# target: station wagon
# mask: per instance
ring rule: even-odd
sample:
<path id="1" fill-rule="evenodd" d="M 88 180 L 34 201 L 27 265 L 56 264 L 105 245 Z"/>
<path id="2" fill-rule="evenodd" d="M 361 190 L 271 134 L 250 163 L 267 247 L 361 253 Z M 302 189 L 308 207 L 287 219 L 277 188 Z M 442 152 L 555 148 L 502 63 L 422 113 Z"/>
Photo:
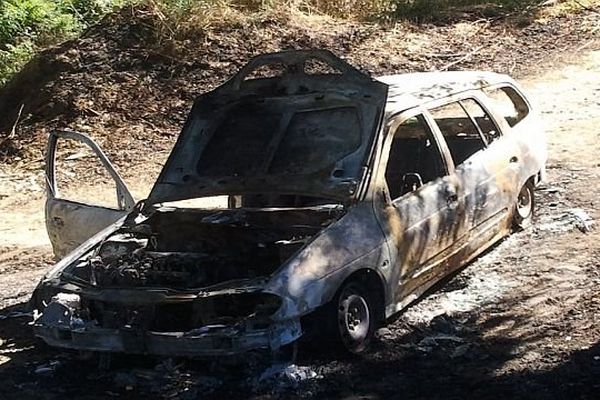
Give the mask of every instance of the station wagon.
<path id="1" fill-rule="evenodd" d="M 66 130 L 50 135 L 47 158 L 47 228 L 58 262 L 42 279 L 33 295 L 35 333 L 50 345 L 70 349 L 193 357 L 237 354 L 256 349 L 280 349 L 304 337 L 358 354 L 366 349 L 377 330 L 439 282 L 461 268 L 503 237 L 532 223 L 535 185 L 544 178 L 546 155 L 545 138 L 535 109 L 512 78 L 491 72 L 445 72 L 413 73 L 371 78 L 329 52 L 316 50 L 273 53 L 255 57 L 226 83 L 197 98 L 176 143 L 148 197 L 136 203 L 106 156 L 88 136 Z M 57 143 L 72 140 L 88 146 L 114 180 L 119 206 L 113 209 L 74 201 L 62 195 L 56 181 L 58 161 Z M 186 204 L 188 200 L 222 199 L 222 204 L 207 206 Z"/>

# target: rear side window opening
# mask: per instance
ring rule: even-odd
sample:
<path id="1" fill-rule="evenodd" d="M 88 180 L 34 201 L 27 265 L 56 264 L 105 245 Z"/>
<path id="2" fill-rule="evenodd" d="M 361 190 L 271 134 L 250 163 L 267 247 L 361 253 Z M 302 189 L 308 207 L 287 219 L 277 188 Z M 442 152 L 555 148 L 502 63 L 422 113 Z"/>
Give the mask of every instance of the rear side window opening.
<path id="1" fill-rule="evenodd" d="M 490 89 L 483 89 L 484 92 L 494 104 L 494 106 L 507 122 L 512 128 L 525 118 L 529 113 L 529 108 L 526 102 L 520 94 L 513 88 L 509 86 L 503 86 Z"/>
<path id="2" fill-rule="evenodd" d="M 460 103 L 475 122 L 488 145 L 500 137 L 500 131 L 490 116 L 476 100 L 468 98 L 460 101 Z"/>
<path id="3" fill-rule="evenodd" d="M 485 148 L 485 144 L 477 128 L 469 116 L 459 102 L 453 102 L 433 109 L 429 111 L 443 136 L 450 152 L 455 165 L 461 164 L 474 153 Z"/>
<path id="4" fill-rule="evenodd" d="M 454 102 L 429 110 L 430 113 L 442 134 L 450 152 L 455 165 L 457 166 L 463 163 L 474 154 L 483 149 L 489 144 L 500 137 L 500 131 L 492 119 L 479 103 L 473 99 L 469 98 Z"/>

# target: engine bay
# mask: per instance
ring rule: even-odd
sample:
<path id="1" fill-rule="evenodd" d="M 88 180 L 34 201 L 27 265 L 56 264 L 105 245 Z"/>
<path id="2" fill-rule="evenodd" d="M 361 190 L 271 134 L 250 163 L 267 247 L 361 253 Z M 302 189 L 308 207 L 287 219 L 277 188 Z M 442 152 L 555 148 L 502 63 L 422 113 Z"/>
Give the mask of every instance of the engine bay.
<path id="1" fill-rule="evenodd" d="M 319 232 L 334 221 L 340 218 L 343 212 L 342 207 L 321 206 L 301 209 L 284 209 L 252 210 L 242 209 L 208 210 L 170 208 L 159 209 L 143 222 L 130 226 L 126 226 L 105 240 L 88 258 L 77 263 L 69 274 L 99 287 L 161 287 L 181 290 L 203 288 L 229 281 L 269 276 L 314 237 Z"/>

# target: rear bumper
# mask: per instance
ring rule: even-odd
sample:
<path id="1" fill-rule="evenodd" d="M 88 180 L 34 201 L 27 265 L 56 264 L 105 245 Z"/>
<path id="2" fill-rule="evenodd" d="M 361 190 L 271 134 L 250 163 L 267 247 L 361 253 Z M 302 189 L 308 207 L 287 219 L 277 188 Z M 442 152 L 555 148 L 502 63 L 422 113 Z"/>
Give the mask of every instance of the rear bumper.
<path id="1" fill-rule="evenodd" d="M 94 326 L 88 326 L 80 328 L 73 328 L 63 325 L 56 325 L 52 326 L 35 322 L 34 327 L 34 334 L 51 346 L 70 349 L 107 352 L 114 352 L 168 356 L 180 356 L 195 357 L 233 355 L 256 349 L 276 349 L 301 337 L 300 320 L 289 320 L 284 322 L 274 323 L 266 329 L 249 331 L 234 327 L 225 327 L 211 328 L 199 333 L 194 331 L 188 332 L 160 332 L 140 331 L 125 329 L 107 329 Z"/>

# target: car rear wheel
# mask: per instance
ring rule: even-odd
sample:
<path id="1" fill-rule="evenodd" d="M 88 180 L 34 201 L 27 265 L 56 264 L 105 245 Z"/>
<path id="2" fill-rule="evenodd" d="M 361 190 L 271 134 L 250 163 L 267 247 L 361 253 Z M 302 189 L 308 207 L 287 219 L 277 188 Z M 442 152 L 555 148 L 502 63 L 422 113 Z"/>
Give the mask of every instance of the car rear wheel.
<path id="1" fill-rule="evenodd" d="M 344 349 L 351 353 L 357 354 L 366 350 L 374 335 L 376 322 L 375 315 L 375 311 L 371 297 L 363 284 L 355 280 L 344 285 L 334 300 L 334 302 L 337 306 L 336 314 L 337 328 L 337 336 Z"/>
<path id="2" fill-rule="evenodd" d="M 534 198 L 534 186 L 529 180 L 521 189 L 518 195 L 513 216 L 513 227 L 518 230 L 522 230 L 528 228 L 531 224 L 534 212 L 535 201 Z"/>

